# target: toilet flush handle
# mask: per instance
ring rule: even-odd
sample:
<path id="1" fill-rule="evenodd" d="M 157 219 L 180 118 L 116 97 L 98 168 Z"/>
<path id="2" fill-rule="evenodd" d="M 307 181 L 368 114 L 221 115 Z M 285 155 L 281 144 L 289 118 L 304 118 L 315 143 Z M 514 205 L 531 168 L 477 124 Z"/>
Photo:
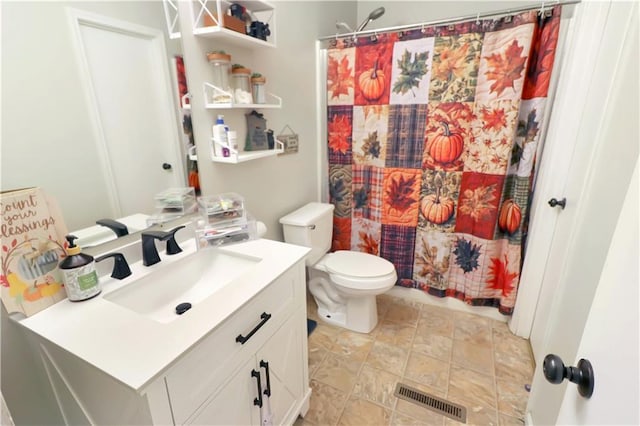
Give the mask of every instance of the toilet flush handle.
<path id="1" fill-rule="evenodd" d="M 313 225 L 309 225 L 307 228 L 311 230 L 315 230 L 316 226 L 314 223 Z"/>

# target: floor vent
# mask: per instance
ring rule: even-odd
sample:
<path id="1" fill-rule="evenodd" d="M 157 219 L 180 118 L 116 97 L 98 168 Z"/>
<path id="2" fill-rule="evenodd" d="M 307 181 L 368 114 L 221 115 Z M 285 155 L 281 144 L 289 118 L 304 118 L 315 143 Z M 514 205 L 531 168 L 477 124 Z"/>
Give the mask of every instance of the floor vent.
<path id="1" fill-rule="evenodd" d="M 428 394 L 406 385 L 397 382 L 397 384 L 394 395 L 399 398 L 416 404 L 430 410 L 448 417 L 462 423 L 466 423 L 466 408 L 462 406 Z"/>

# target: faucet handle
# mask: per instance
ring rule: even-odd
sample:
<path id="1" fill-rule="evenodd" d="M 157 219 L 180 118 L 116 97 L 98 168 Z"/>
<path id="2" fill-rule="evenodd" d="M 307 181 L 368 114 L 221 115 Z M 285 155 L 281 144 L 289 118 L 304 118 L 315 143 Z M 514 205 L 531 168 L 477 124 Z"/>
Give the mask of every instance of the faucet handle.
<path id="1" fill-rule="evenodd" d="M 186 227 L 183 225 L 181 225 L 167 232 L 170 236 L 168 240 L 167 239 L 166 254 L 169 255 L 173 255 L 182 252 L 182 250 L 175 239 L 175 233 L 179 230 Z"/>
<path id="2" fill-rule="evenodd" d="M 120 222 L 110 219 L 104 218 L 106 219 L 100 219 L 96 221 L 96 224 L 104 226 L 109 228 L 115 233 L 117 237 L 125 236 L 129 234 L 128 229 L 126 225 Z"/>
<path id="3" fill-rule="evenodd" d="M 117 279 L 123 279 L 131 275 L 131 271 L 129 266 L 123 254 L 121 253 L 111 253 L 101 256 L 97 257 L 94 261 L 99 262 L 107 258 L 114 257 L 114 265 L 111 277 Z"/>

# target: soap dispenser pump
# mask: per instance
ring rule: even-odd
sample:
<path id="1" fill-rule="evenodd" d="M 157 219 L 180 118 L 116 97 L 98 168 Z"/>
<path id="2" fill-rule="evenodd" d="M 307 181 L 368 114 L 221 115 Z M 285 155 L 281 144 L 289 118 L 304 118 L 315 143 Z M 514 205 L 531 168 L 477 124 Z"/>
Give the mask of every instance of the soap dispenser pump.
<path id="1" fill-rule="evenodd" d="M 81 253 L 81 248 L 75 245 L 76 236 L 67 234 L 66 239 L 68 243 L 67 256 L 58 266 L 62 273 L 65 288 L 69 301 L 80 301 L 88 299 L 98 295 L 101 291 L 95 267 L 95 261 L 93 257 L 87 254 Z"/>

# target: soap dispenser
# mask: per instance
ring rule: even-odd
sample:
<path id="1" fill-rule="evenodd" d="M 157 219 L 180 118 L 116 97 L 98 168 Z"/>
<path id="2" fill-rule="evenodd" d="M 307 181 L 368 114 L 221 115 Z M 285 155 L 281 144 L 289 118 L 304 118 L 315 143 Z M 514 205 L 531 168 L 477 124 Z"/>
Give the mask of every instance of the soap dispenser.
<path id="1" fill-rule="evenodd" d="M 98 295 L 101 291 L 96 271 L 94 258 L 90 255 L 81 253 L 81 248 L 75 245 L 74 241 L 78 238 L 72 234 L 65 237 L 68 242 L 67 257 L 58 265 L 62 273 L 65 288 L 69 301 L 80 301 L 88 299 Z"/>

